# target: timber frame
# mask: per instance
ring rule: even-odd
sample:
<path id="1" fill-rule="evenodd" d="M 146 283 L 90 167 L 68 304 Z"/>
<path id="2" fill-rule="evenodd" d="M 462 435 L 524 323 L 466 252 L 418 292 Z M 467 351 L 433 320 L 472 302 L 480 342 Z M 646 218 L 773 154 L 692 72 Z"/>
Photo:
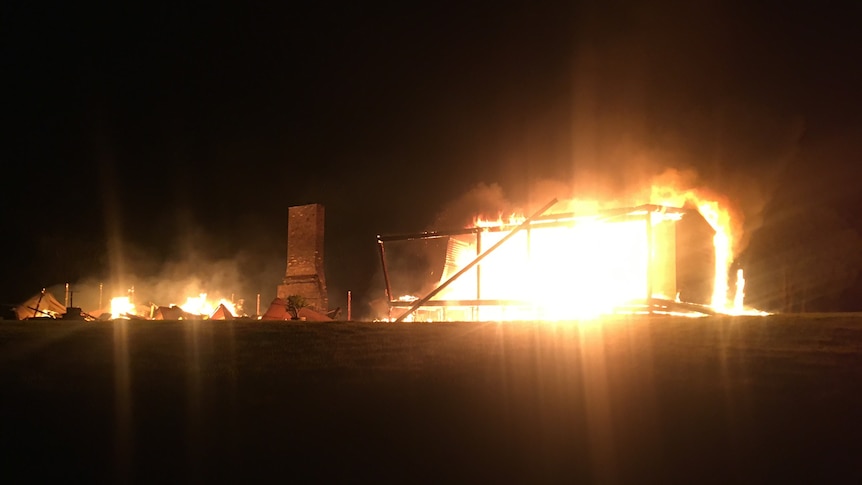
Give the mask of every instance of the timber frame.
<path id="1" fill-rule="evenodd" d="M 431 299 L 519 232 L 525 230 L 529 233 L 532 229 L 571 226 L 579 222 L 589 221 L 600 222 L 620 222 L 644 219 L 648 237 L 651 232 L 650 216 L 655 213 L 668 215 L 680 219 L 691 210 L 652 204 L 606 210 L 586 215 L 567 213 L 545 214 L 558 200 L 553 199 L 541 209 L 517 225 L 466 228 L 449 230 L 377 236 L 378 249 L 381 263 L 389 311 L 390 321 L 394 310 L 403 310 L 394 321 L 401 322 L 420 308 L 429 308 L 466 307 L 476 308 L 486 306 L 532 307 L 530 302 L 518 300 L 481 299 L 481 285 L 477 267 L 476 299 L 436 300 Z M 385 247 L 386 242 L 437 239 L 472 234 L 476 237 L 477 257 L 447 280 L 441 283 L 421 298 L 405 300 L 393 297 Z M 626 309 L 628 313 L 695 313 L 710 315 L 716 313 L 709 306 L 653 297 L 651 285 L 643 299 L 635 301 Z M 482 249 L 482 233 L 510 232 L 487 250 Z"/>

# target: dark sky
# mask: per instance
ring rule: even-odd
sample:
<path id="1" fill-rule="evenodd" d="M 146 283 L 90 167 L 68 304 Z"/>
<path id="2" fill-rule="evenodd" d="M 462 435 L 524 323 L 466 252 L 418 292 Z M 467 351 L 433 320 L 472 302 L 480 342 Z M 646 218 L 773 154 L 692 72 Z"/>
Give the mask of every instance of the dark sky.
<path id="1" fill-rule="evenodd" d="M 862 227 L 859 165 L 862 161 L 862 37 L 862 10 L 851 2 L 433 2 L 272 2 L 215 7 L 211 2 L 132 6 L 75 2 L 3 4 L 2 42 L 6 127 L 3 145 L 5 240 L 7 244 L 0 300 L 16 302 L 46 285 L 107 280 L 122 272 L 122 284 L 192 273 L 211 286 L 228 278 L 245 299 L 259 292 L 268 303 L 284 271 L 287 207 L 316 201 L 327 206 L 326 261 L 331 300 L 338 306 L 351 289 L 362 304 L 380 295 L 374 235 L 427 229 L 452 204 L 480 184 L 492 185 L 517 204 L 545 197 L 532 188 L 551 179 L 587 193 L 600 190 L 622 191 L 669 168 L 694 172 L 697 183 L 728 196 L 745 216 L 749 251 L 739 258 L 767 268 L 770 277 L 760 283 L 763 301 L 776 306 L 777 267 L 763 258 L 782 246 L 786 260 L 798 261 L 804 247 L 785 249 L 778 235 L 807 220 L 819 246 L 846 248 L 832 265 L 847 269 L 838 283 L 810 283 L 813 270 L 801 269 L 804 289 L 791 293 L 815 306 L 849 308 L 862 293 L 856 257 Z"/>

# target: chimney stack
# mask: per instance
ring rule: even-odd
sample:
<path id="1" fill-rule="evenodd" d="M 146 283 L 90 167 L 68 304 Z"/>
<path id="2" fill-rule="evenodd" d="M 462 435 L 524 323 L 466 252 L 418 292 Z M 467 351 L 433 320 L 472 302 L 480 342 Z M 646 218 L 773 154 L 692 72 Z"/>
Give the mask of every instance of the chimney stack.
<path id="1" fill-rule="evenodd" d="M 299 295 L 304 297 L 310 307 L 317 311 L 326 312 L 328 308 L 328 303 L 324 269 L 324 207 L 318 204 L 289 207 L 288 222 L 287 267 L 283 283 L 277 287 L 277 297 L 285 299 L 291 295 Z"/>

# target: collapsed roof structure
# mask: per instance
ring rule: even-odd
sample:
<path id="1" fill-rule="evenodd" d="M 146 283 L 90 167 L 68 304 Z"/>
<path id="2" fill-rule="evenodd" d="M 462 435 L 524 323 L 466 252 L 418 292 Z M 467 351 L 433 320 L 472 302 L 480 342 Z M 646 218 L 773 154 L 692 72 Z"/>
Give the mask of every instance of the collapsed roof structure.
<path id="1" fill-rule="evenodd" d="M 66 313 L 66 306 L 54 297 L 53 294 L 43 289 L 41 292 L 34 295 L 17 305 L 14 310 L 18 320 L 23 320 L 33 318 L 56 318 Z"/>

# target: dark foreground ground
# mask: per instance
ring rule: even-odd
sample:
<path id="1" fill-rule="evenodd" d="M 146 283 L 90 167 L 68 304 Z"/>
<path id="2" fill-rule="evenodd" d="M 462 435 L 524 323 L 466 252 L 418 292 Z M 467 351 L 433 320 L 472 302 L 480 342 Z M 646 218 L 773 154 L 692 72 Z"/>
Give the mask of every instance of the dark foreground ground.
<path id="1" fill-rule="evenodd" d="M 250 481 L 560 483 L 862 483 L 862 316 L 785 316 L 694 319 L 662 317 L 621 318 L 600 324 L 439 324 L 199 322 L 0 322 L 0 480 L 124 482 L 246 482 Z"/>

